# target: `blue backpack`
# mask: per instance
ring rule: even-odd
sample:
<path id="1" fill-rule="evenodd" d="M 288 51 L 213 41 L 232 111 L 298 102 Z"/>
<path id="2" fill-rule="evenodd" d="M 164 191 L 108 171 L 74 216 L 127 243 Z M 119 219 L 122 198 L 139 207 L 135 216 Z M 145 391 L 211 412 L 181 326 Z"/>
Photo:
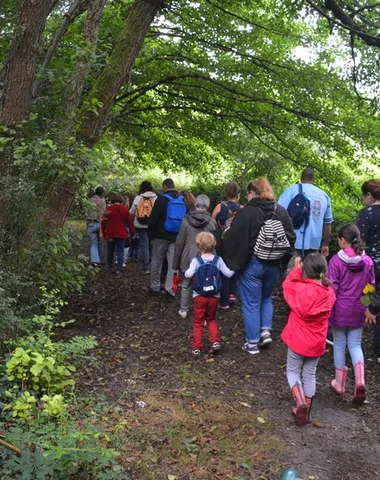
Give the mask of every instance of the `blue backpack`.
<path id="1" fill-rule="evenodd" d="M 199 264 L 197 271 L 193 289 L 197 293 L 202 296 L 208 297 L 212 297 L 219 293 L 222 288 L 222 279 L 220 270 L 216 267 L 219 260 L 219 256 L 215 255 L 211 262 L 206 262 L 200 257 L 196 257 Z"/>
<path id="2" fill-rule="evenodd" d="M 168 194 L 163 194 L 162 196 L 168 199 L 166 218 L 164 223 L 164 227 L 166 231 L 174 233 L 178 233 L 180 229 L 181 223 L 186 214 L 186 207 L 183 196 L 179 196 L 176 198 L 174 198 Z"/>
<path id="3" fill-rule="evenodd" d="M 287 209 L 290 217 L 291 217 L 294 229 L 300 229 L 304 223 L 305 229 L 309 223 L 310 211 L 310 200 L 306 196 L 303 191 L 302 184 L 298 182 L 299 188 L 299 192 L 290 202 Z"/>

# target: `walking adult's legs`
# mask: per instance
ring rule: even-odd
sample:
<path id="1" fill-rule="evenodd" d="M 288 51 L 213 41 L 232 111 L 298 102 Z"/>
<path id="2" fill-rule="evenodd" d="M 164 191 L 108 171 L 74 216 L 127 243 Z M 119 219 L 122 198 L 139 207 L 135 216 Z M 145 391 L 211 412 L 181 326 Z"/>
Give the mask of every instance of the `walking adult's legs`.
<path id="1" fill-rule="evenodd" d="M 221 275 L 222 281 L 222 289 L 220 293 L 220 306 L 223 308 L 229 308 L 229 286 L 230 280 L 229 278 L 224 276 L 225 275 Z"/>
<path id="2" fill-rule="evenodd" d="M 168 246 L 170 242 L 166 240 L 155 238 L 153 238 L 151 242 L 152 250 L 151 268 L 150 279 L 150 289 L 154 292 L 160 292 L 160 280 L 162 265 L 164 259 L 167 251 Z"/>
<path id="3" fill-rule="evenodd" d="M 174 271 L 172 267 L 174 255 L 175 245 L 174 241 L 168 244 L 166 255 L 166 256 L 168 264 L 168 269 L 166 277 L 165 285 L 165 289 L 169 294 L 174 296 L 175 294 L 173 290 L 173 279 Z"/>
<path id="4" fill-rule="evenodd" d="M 191 278 L 183 278 L 180 285 L 181 285 L 180 304 L 180 310 L 188 312 L 190 307 L 192 297 L 193 287 L 193 279 Z"/>
<path id="5" fill-rule="evenodd" d="M 250 262 L 239 278 L 239 291 L 241 299 L 246 336 L 247 341 L 252 344 L 258 343 L 260 336 L 260 317 L 262 294 L 262 282 L 263 266 L 261 262 L 253 256 Z"/>
<path id="6" fill-rule="evenodd" d="M 124 253 L 125 239 L 115 239 L 117 259 L 117 271 L 121 273 L 122 269 L 124 261 Z"/>
<path id="7" fill-rule="evenodd" d="M 376 324 L 374 327 L 374 347 L 375 353 L 377 360 L 378 363 L 380 363 L 380 325 Z"/>
<path id="8" fill-rule="evenodd" d="M 237 275 L 233 275 L 233 276 L 229 278 L 229 296 L 234 295 L 236 295 L 237 291 Z"/>
<path id="9" fill-rule="evenodd" d="M 374 349 L 377 363 L 380 364 L 380 324 L 376 324 L 374 327 Z M 380 265 L 378 262 L 375 266 L 376 285 L 376 289 L 380 288 Z M 377 322 L 378 320 L 379 322 L 380 318 L 378 315 L 377 318 Z"/>
<path id="10" fill-rule="evenodd" d="M 108 269 L 112 271 L 114 254 L 116 246 L 115 239 L 109 239 L 107 243 L 107 257 Z"/>
<path id="11" fill-rule="evenodd" d="M 137 230 L 139 234 L 140 241 L 140 245 L 142 252 L 142 268 L 143 272 L 149 271 L 150 265 L 149 244 L 149 240 L 148 233 L 146 228 L 138 228 Z"/>
<path id="12" fill-rule="evenodd" d="M 271 330 L 273 322 L 273 312 L 272 291 L 279 277 L 280 273 L 280 268 L 276 266 L 268 265 L 264 265 L 263 270 L 263 277 L 262 295 L 260 315 L 260 330 Z"/>
<path id="13" fill-rule="evenodd" d="M 99 222 L 88 223 L 87 231 L 90 239 L 90 255 L 91 263 L 95 263 L 98 264 L 103 263 L 102 247 L 101 242 L 99 236 L 100 226 Z"/>
<path id="14" fill-rule="evenodd" d="M 132 258 L 137 261 L 139 259 L 140 243 L 140 238 L 139 233 L 137 233 L 134 240 L 133 241 L 133 247 Z"/>

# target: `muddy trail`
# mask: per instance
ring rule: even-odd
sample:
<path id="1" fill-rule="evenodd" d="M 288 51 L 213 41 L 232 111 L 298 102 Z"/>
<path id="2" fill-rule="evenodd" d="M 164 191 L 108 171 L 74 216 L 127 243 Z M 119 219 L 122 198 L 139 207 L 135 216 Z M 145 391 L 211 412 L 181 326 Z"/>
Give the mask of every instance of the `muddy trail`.
<path id="1" fill-rule="evenodd" d="M 368 327 L 364 334 L 368 396 L 366 404 L 359 408 L 353 406 L 351 399 L 353 391 L 353 370 L 349 361 L 347 392 L 342 400 L 330 392 L 329 385 L 333 373 L 332 346 L 320 361 L 317 374 L 317 395 L 313 406 L 312 423 L 302 428 L 295 427 L 290 411 L 293 406 L 285 375 L 286 349 L 279 338 L 286 321 L 288 311 L 278 287 L 275 294 L 274 343 L 258 355 L 251 356 L 241 349 L 244 339 L 242 316 L 239 305 L 218 314 L 219 326 L 222 339 L 222 350 L 216 358 L 204 354 L 199 358 L 193 358 L 191 351 L 192 316 L 184 320 L 178 316 L 179 300 L 169 300 L 166 295 L 151 297 L 148 292 L 149 276 L 141 276 L 139 264 L 130 262 L 119 276 L 102 271 L 90 277 L 83 293 L 72 296 L 63 316 L 77 320 L 60 333 L 61 339 L 78 335 L 95 335 L 99 346 L 91 352 L 91 362 L 79 368 L 76 375 L 79 393 L 91 397 L 95 405 L 102 405 L 104 414 L 99 417 L 105 431 L 111 432 L 113 446 L 121 452 L 120 460 L 131 479 L 241 479 L 278 479 L 282 469 L 289 465 L 295 467 L 303 479 L 326 480 L 380 478 L 380 421 L 378 412 L 380 396 L 379 376 L 380 368 L 375 363 L 372 351 L 372 332 Z M 208 344 L 205 334 L 204 347 Z"/>

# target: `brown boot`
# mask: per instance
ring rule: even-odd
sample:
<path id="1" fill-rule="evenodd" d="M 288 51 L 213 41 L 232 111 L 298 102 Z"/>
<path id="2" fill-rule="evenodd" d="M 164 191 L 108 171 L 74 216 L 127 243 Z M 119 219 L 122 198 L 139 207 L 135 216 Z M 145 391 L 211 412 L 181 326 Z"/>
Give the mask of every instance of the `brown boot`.
<path id="1" fill-rule="evenodd" d="M 293 412 L 295 415 L 295 424 L 298 426 L 303 426 L 307 424 L 308 418 L 308 405 L 305 398 L 303 387 L 297 382 L 293 387 L 291 391 L 294 399 L 296 403 L 296 406 Z"/>
<path id="2" fill-rule="evenodd" d="M 355 378 L 355 390 L 354 394 L 353 401 L 356 405 L 362 405 L 366 398 L 366 391 L 364 377 L 364 367 L 363 363 L 360 361 L 354 366 Z"/>

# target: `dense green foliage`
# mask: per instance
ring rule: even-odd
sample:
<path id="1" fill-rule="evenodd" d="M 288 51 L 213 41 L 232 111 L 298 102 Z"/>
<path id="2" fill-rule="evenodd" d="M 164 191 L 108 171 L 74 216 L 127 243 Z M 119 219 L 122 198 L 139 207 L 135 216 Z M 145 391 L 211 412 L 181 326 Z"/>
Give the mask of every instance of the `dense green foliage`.
<path id="1" fill-rule="evenodd" d="M 8 342 L 11 352 L 5 356 L 6 362 L 1 367 L 1 401 L 3 408 L 0 424 L 6 424 L 7 435 L 4 440 L 15 444 L 20 451 L 19 455 L 9 456 L 0 468 L 2 478 L 44 479 L 57 478 L 82 478 L 81 473 L 83 469 L 85 479 L 94 474 L 97 478 L 125 478 L 120 467 L 113 462 L 118 453 L 107 447 L 108 440 L 99 426 L 91 424 L 76 408 L 74 393 L 75 382 L 72 375 L 75 370 L 73 363 L 78 363 L 87 351 L 98 345 L 94 337 L 75 337 L 67 342 L 58 342 L 54 340 L 54 329 L 65 326 L 72 321 L 60 322 L 58 316 L 65 303 L 57 298 L 58 291 L 47 292 L 46 288 L 42 287 L 42 304 L 45 312 L 23 322 L 28 334 Z"/>
<path id="2" fill-rule="evenodd" d="M 102 478 L 102 465 L 90 467 L 95 457 L 109 466 L 113 454 L 99 448 L 97 432 L 76 429 L 69 420 L 63 429 L 62 418 L 70 412 L 73 388 L 72 368 L 65 362 L 79 349 L 92 347 L 94 339 L 79 339 L 61 345 L 51 339 L 54 322 L 41 306 L 40 286 L 64 300 L 71 291 L 83 288 L 87 258 L 77 253 L 81 236 L 69 229 L 60 229 L 73 206 L 76 217 L 82 217 L 85 199 L 94 185 L 103 184 L 107 190 L 133 195 L 142 179 L 150 179 L 158 191 L 164 176 L 172 175 L 179 188 L 191 188 L 195 193 L 206 192 L 215 199 L 221 196 L 224 182 L 235 179 L 244 187 L 251 178 L 266 175 L 273 184 L 277 194 L 297 179 L 304 166 L 312 166 L 317 172 L 317 184 L 331 194 L 336 224 L 355 218 L 360 205 L 360 184 L 369 177 L 379 175 L 378 61 L 380 13 L 375 4 L 326 0 L 229 0 L 173 0 L 165 5 L 159 0 L 94 1 L 50 1 L 51 9 L 42 20 L 42 37 L 27 54 L 36 56 L 36 70 L 26 91 L 33 93 L 20 108 L 15 94 L 9 111 L 21 112 L 13 123 L 3 119 L 11 66 L 26 60 L 21 55 L 12 59 L 12 38 L 21 44 L 18 15 L 27 2 L 4 0 L 0 6 L 0 236 L 0 339 L 7 393 L 5 414 L 21 419 L 23 431 L 13 429 L 9 437 L 38 445 L 43 431 L 47 443 L 34 451 L 24 450 L 22 456 L 7 463 L 4 472 L 30 473 L 15 478 L 60 478 L 59 471 L 74 475 L 83 467 Z M 140 9 L 141 19 L 150 8 L 155 17 L 146 34 L 147 25 L 136 25 L 136 44 L 143 41 L 142 50 L 124 52 L 131 68 L 124 70 L 112 54 L 128 28 L 131 13 Z M 115 95 L 101 128 L 90 142 L 84 133 L 85 125 L 101 117 L 100 85 L 104 97 Z M 105 72 L 121 81 L 116 93 L 109 91 L 100 81 Z M 79 449 L 84 453 L 72 467 L 73 452 Z M 54 452 L 40 460 L 45 447 Z M 50 425 L 60 423 L 58 434 Z M 32 425 L 27 435 L 25 421 Z"/>

